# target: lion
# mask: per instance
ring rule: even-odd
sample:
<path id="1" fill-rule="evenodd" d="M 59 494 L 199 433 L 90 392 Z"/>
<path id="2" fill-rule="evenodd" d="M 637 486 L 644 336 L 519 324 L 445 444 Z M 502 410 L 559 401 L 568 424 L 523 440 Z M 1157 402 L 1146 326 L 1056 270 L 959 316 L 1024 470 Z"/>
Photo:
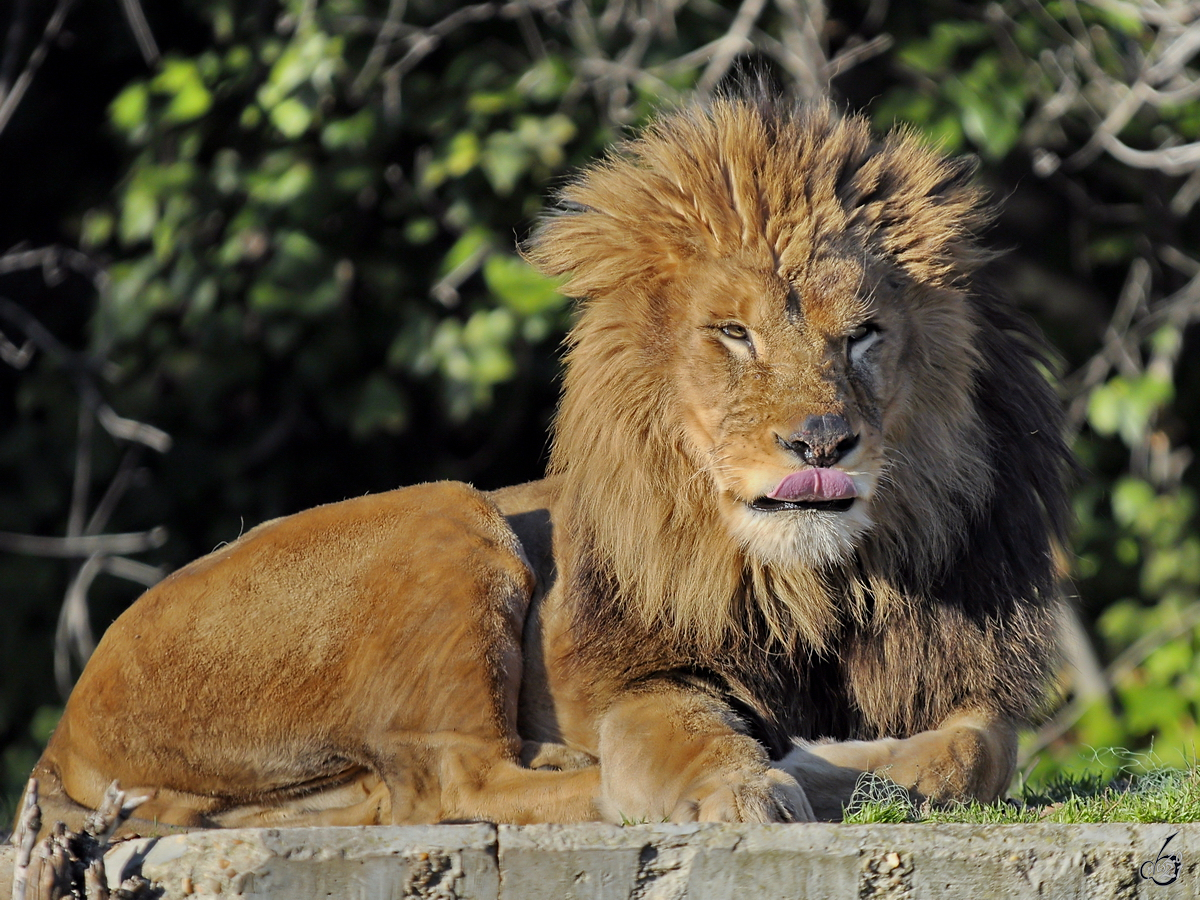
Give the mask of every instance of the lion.
<path id="1" fill-rule="evenodd" d="M 410 823 L 470 820 L 503 822 L 644 821 L 789 822 L 840 818 L 861 774 L 877 771 L 929 801 L 995 800 L 1014 775 L 1017 729 L 1041 709 L 1058 656 L 1054 638 L 1060 603 L 1054 558 L 1067 524 L 1063 422 L 1038 337 L 1006 304 L 979 285 L 980 233 L 994 215 L 967 162 L 947 158 L 902 130 L 876 140 L 863 118 L 772 98 L 725 96 L 668 113 L 567 184 L 523 252 L 580 304 L 565 350 L 565 376 L 546 479 L 489 493 L 445 481 L 342 502 L 267 523 L 154 586 L 112 625 L 86 667 L 35 773 L 55 813 L 71 819 L 97 806 L 108 782 L 151 796 L 130 827 Z"/>

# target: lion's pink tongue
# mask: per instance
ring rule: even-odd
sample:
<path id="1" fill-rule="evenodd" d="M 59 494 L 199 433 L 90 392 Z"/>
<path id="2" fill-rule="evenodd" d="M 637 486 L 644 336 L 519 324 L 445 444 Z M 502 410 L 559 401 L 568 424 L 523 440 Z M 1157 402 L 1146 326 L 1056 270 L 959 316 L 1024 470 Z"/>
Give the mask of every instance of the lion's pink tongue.
<path id="1" fill-rule="evenodd" d="M 843 472 L 837 469 L 819 468 L 811 468 L 788 475 L 768 496 L 772 499 L 796 502 L 819 501 L 848 499 L 858 495 L 852 480 Z"/>

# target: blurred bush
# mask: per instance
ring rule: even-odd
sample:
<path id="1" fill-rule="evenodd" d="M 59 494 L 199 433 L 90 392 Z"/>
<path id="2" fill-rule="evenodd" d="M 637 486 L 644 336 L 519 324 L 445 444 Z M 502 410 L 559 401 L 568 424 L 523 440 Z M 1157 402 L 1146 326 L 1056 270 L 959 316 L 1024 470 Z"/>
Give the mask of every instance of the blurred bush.
<path id="1" fill-rule="evenodd" d="M 48 264 L 0 263 L 4 292 L 62 343 L 57 354 L 38 342 L 25 368 L 3 371 L 0 465 L 14 476 L 0 495 L 0 529 L 16 535 L 140 533 L 145 553 L 106 555 L 102 566 L 0 552 L 0 584 L 10 601 L 0 715 L 6 793 L 16 792 L 59 709 L 52 649 L 57 630 L 58 682 L 69 684 L 91 640 L 154 576 L 145 563 L 171 569 L 262 520 L 314 504 L 428 478 L 459 477 L 490 487 L 538 476 L 555 394 L 556 348 L 570 314 L 555 286 L 531 270 L 515 250 L 554 186 L 662 104 L 712 89 L 746 53 L 801 96 L 830 89 L 846 105 L 867 111 L 881 131 L 903 123 L 951 152 L 978 155 L 982 178 L 1005 205 L 992 240 L 1012 250 L 995 266 L 994 279 L 1036 317 L 1061 352 L 1061 376 L 1083 467 L 1075 502 L 1080 526 L 1070 556 L 1082 614 L 1067 705 L 1026 742 L 1039 777 L 1087 763 L 1090 746 L 1150 747 L 1169 762 L 1190 758 L 1200 703 L 1197 596 L 1200 574 L 1190 423 L 1200 387 L 1190 327 L 1200 309 L 1195 203 L 1200 196 L 1200 95 L 1192 62 L 1200 3 L 958 3 L 642 0 L 439 3 L 428 0 L 300 0 L 195 2 L 149 20 L 163 53 L 139 73 L 132 39 L 54 48 L 64 73 L 43 73 L 105 111 L 89 145 L 55 146 L 56 177 L 71 181 L 74 158 L 93 189 L 53 194 L 47 239 L 83 252 Z M 56 143 L 57 131 L 35 127 L 52 97 L 32 90 L 12 126 Z M 170 449 L 110 427 L 100 409 L 170 435 Z M 46 13 L 20 6 L 29 40 L 11 43 L 28 56 Z M 28 332 L 0 308 L 0 328 L 17 348 Z M 28 237 L 16 216 L 6 246 Z M 26 152 L 5 171 L 38 168 Z M 165 523 L 167 543 L 149 537 Z"/>

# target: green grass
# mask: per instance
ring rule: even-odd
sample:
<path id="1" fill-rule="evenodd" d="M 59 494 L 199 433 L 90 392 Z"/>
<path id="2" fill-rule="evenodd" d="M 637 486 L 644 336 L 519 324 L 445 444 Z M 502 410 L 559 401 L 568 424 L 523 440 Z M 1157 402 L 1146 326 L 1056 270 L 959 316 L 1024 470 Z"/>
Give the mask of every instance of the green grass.
<path id="1" fill-rule="evenodd" d="M 845 822 L 854 824 L 913 823 L 1018 824 L 1045 823 L 1072 824 L 1117 822 L 1150 823 L 1178 823 L 1200 821 L 1200 766 L 1185 770 L 1153 770 L 1140 774 L 1124 774 L 1108 781 L 1095 776 L 1059 777 L 1038 790 L 1020 789 L 1013 798 L 990 805 L 975 803 L 933 807 L 927 804 L 915 807 L 905 789 L 879 776 L 863 776 L 845 815 Z"/>

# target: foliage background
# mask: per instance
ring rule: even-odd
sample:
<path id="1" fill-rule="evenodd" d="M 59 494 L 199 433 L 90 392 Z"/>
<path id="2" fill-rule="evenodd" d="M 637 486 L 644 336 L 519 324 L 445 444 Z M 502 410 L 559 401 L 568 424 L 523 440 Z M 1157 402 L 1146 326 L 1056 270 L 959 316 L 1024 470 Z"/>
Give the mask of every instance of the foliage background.
<path id="1" fill-rule="evenodd" d="M 1200 702 L 1200 548 L 1192 451 L 1200 378 L 1192 323 L 1200 311 L 1196 200 L 1200 198 L 1199 3 L 869 0 L 602 0 L 453 3 L 424 0 L 194 0 L 149 6 L 19 0 L 10 7 L 0 63 L 0 272 L 0 673 L 0 802 L 11 806 L 96 635 L 150 582 L 262 520 L 313 505 L 430 478 L 463 478 L 485 489 L 538 476 L 544 460 L 567 303 L 515 255 L 549 190 L 660 106 L 711 90 L 747 55 L 801 97 L 829 90 L 844 107 L 866 112 L 881 130 L 905 123 L 951 152 L 977 155 L 981 178 L 1004 205 L 990 240 L 1006 251 L 992 277 L 1039 322 L 1061 354 L 1059 372 L 1082 467 L 1075 496 L 1079 527 L 1067 553 L 1080 614 L 1067 630 L 1072 665 L 1064 671 L 1065 704 L 1025 741 L 1033 780 L 1061 770 L 1112 772 L 1128 759 L 1096 748 L 1150 749 L 1170 766 L 1192 761 Z"/>

